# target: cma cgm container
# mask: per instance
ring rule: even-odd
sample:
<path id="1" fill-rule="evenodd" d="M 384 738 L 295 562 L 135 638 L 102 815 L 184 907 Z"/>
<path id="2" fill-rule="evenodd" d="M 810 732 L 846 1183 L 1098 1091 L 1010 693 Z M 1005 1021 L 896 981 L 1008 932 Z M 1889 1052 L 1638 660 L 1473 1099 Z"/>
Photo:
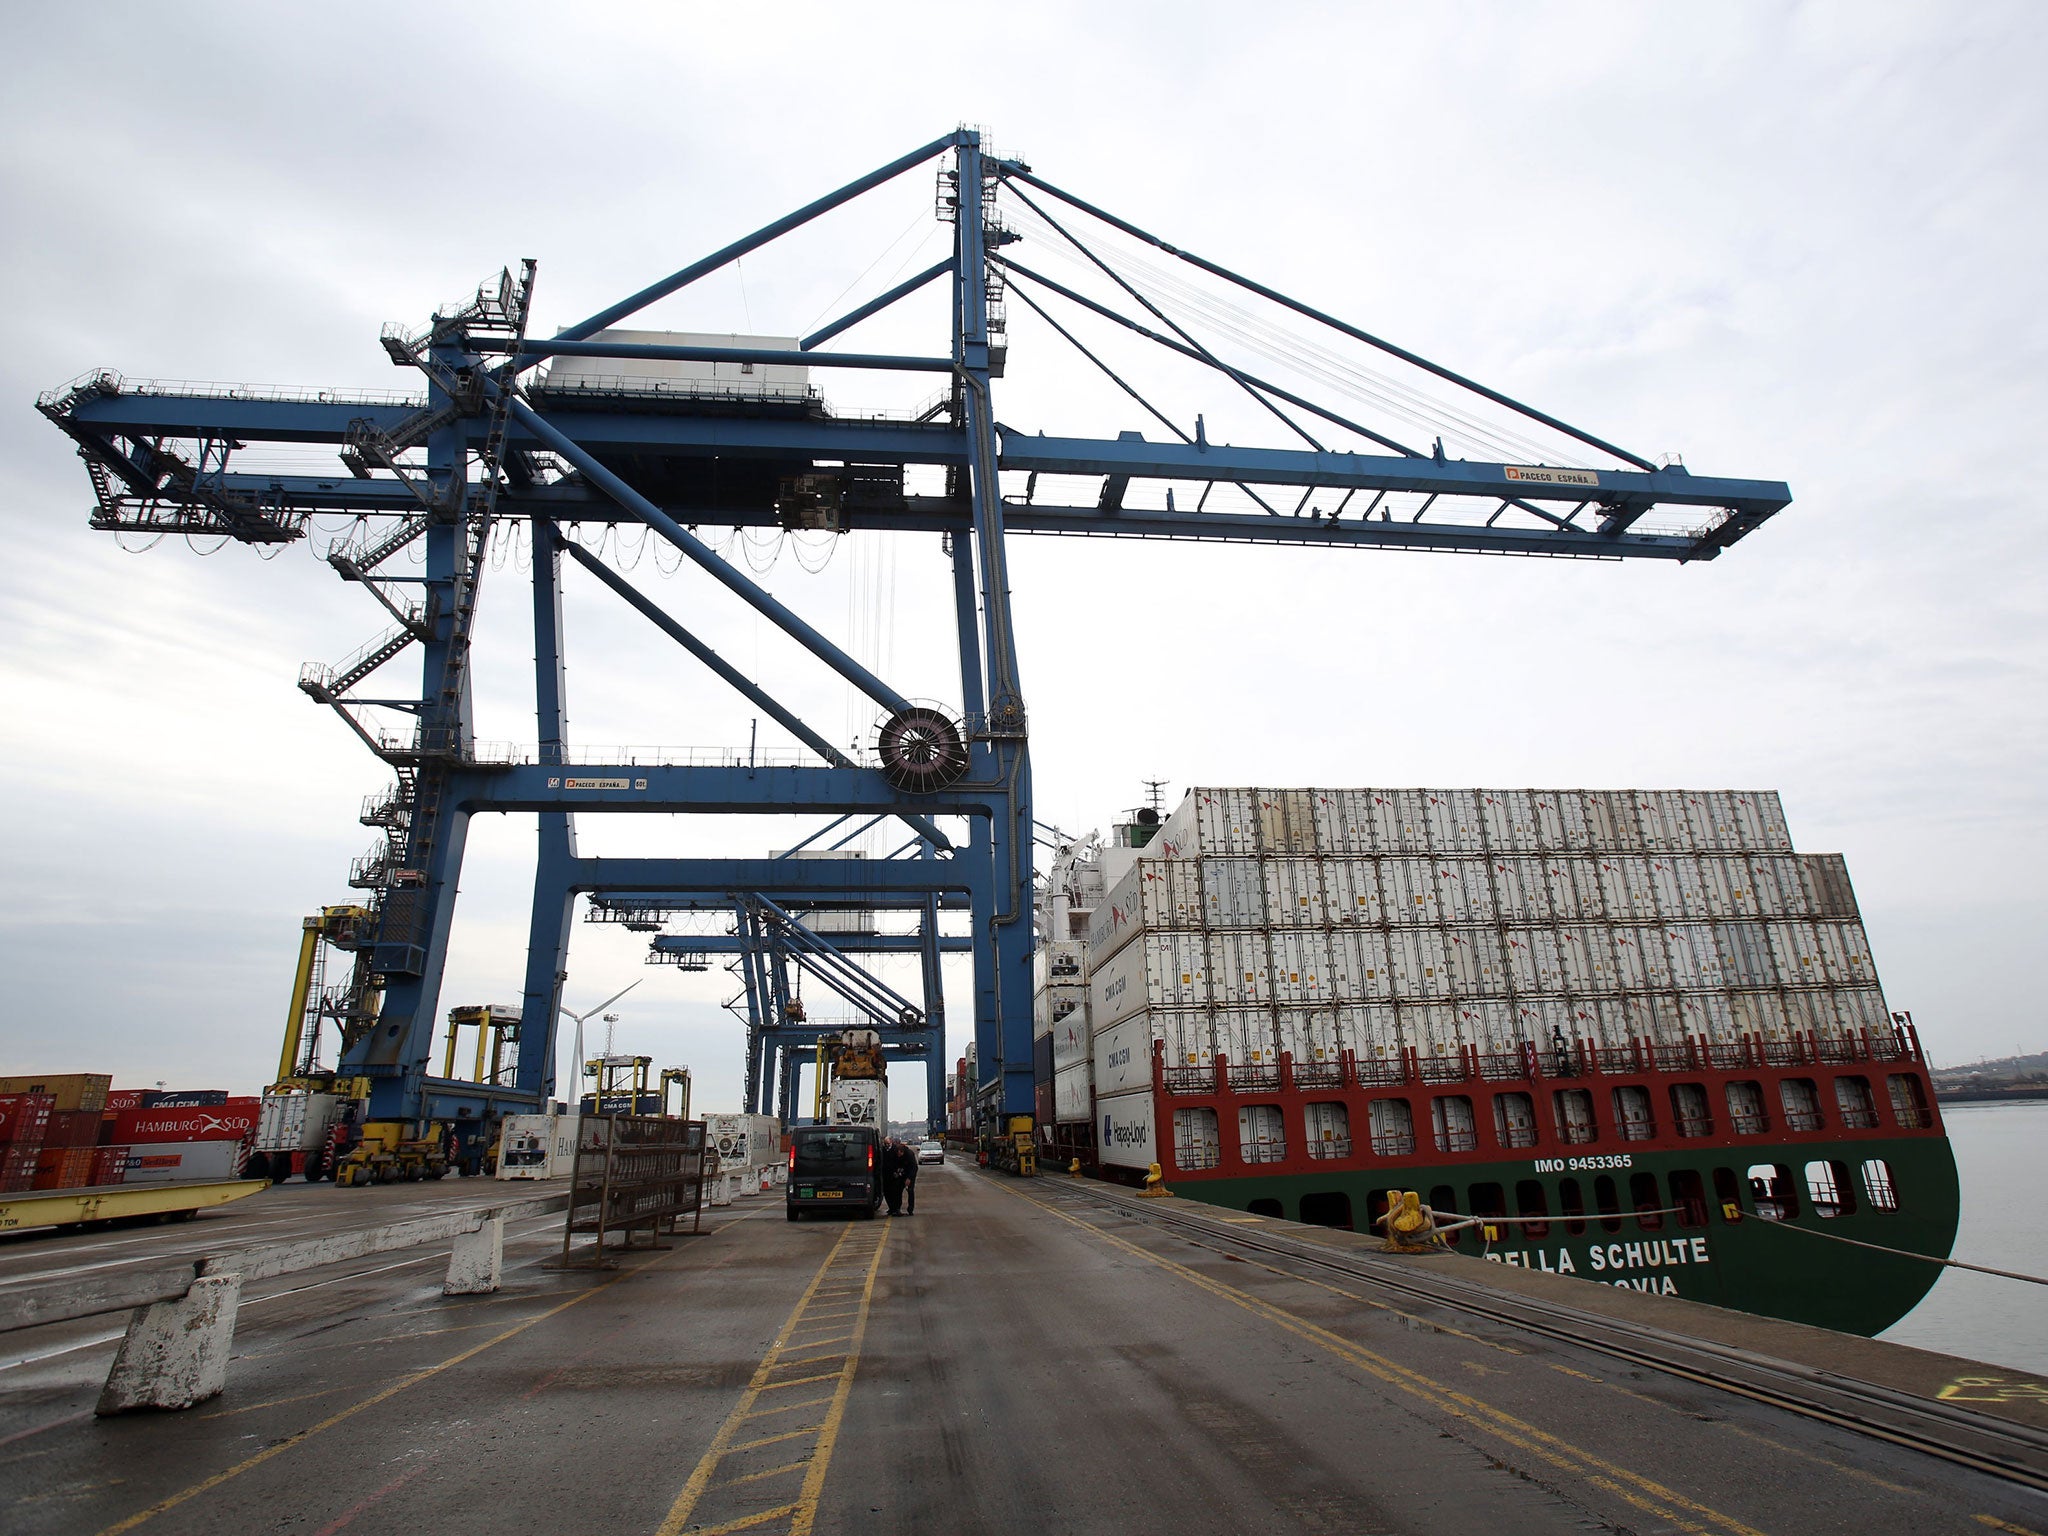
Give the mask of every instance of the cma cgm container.
<path id="1" fill-rule="evenodd" d="M 1105 1170 L 1133 1178 L 1156 1159 L 1182 1195 L 1365 1230 L 1397 1187 L 1448 1210 L 1520 1218 L 1504 1248 L 1514 1261 L 1854 1331 L 1876 1332 L 1913 1306 L 1937 1269 L 1919 1260 L 1775 1237 L 1767 1222 L 1812 1223 L 1877 1246 L 1942 1257 L 1955 1235 L 1956 1179 L 1915 1032 L 1888 1010 L 1843 859 L 1797 851 L 1776 794 L 1739 790 L 1192 789 L 1088 915 L 1088 1014 L 1096 1151 Z"/>

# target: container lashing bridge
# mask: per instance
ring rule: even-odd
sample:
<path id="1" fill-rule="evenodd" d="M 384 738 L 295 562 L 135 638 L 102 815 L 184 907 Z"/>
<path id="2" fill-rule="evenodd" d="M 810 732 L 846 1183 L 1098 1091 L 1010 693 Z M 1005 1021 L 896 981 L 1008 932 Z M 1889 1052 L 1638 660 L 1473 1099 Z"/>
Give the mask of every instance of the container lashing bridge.
<path id="1" fill-rule="evenodd" d="M 997 1148 L 1027 1143 L 1031 1128 L 1034 832 L 1027 713 L 1011 613 L 1005 542 L 1010 534 L 1053 534 L 1575 557 L 1708 561 L 1790 502 L 1781 482 L 1707 478 L 1655 463 L 1156 236 L 986 150 L 977 131 L 950 132 L 542 341 L 528 335 L 536 266 L 529 260 L 421 330 L 385 329 L 390 360 L 423 376 L 424 397 L 137 384 L 98 372 L 41 398 L 38 408 L 76 443 L 94 487 L 94 528 L 273 545 L 304 538 L 316 513 L 356 516 L 360 532 L 327 560 L 378 605 L 387 626 L 342 664 L 308 667 L 299 682 L 396 774 L 362 817 L 385 836 L 354 872 L 370 913 L 377 1012 L 346 1040 L 338 1072 L 370 1081 L 369 1118 L 417 1127 L 535 1108 L 553 1095 L 553 1038 L 575 898 L 584 892 L 627 911 L 705 906 L 757 915 L 736 932 L 753 980 L 752 1048 L 791 1059 L 797 1040 L 772 1039 L 774 980 L 792 960 L 879 1005 L 843 935 L 807 950 L 783 915 L 854 901 L 924 913 L 927 938 L 947 908 L 968 914 L 980 1101 Z M 936 161 L 950 255 L 780 350 L 636 340 L 613 329 L 642 310 L 899 176 Z M 907 697 L 711 548 L 698 528 L 820 528 L 940 532 L 950 555 L 960 674 L 958 700 L 941 707 Z M 595 759 L 569 743 L 563 693 L 564 559 L 623 600 L 816 756 L 773 765 Z M 436 1008 L 469 819 L 486 811 L 535 814 L 538 844 L 522 1011 L 525 1019 L 509 1084 L 429 1076 Z M 882 723 L 861 757 L 842 749 L 570 536 L 569 524 L 641 524 L 872 702 Z M 594 858 L 578 854 L 575 815 L 791 814 L 899 820 L 916 856 L 890 859 Z M 537 748 L 505 753 L 475 740 L 469 655 L 492 529 L 511 519 L 530 526 Z M 929 375 L 943 382 L 938 402 L 909 420 L 834 416 L 817 398 L 664 390 L 632 378 L 567 389 L 533 370 L 552 359 L 610 359 L 622 365 L 734 363 Z M 1143 410 L 1152 430 L 1102 438 L 1039 436 L 996 421 L 993 385 L 1006 371 L 1011 297 Z M 1415 421 L 1414 390 L 1344 387 L 1368 376 L 1328 350 L 1341 345 L 1458 400 L 1426 447 L 1233 359 L 1272 336 L 1217 301 L 1176 301 L 1197 280 L 1312 329 L 1309 373 Z M 1082 325 L 1143 338 L 1179 366 L 1200 370 L 1283 434 L 1282 447 L 1231 446 L 1162 408 L 1081 333 Z M 825 351 L 823 345 L 931 283 L 950 291 L 948 337 L 924 355 Z M 290 445 L 338 454 L 334 475 L 240 469 L 247 445 Z M 417 649 L 417 690 L 362 692 Z M 920 942 L 928 973 L 923 1032 L 937 1032 L 936 948 Z M 905 467 L 942 469 L 944 494 L 911 494 Z M 1447 454 L 1444 437 L 1506 449 L 1475 460 Z M 1020 228 L 1068 268 L 1019 256 Z M 759 1103 L 767 1070 L 755 1062 L 748 1092 Z M 1093 497 L 1039 493 L 1079 481 Z"/>

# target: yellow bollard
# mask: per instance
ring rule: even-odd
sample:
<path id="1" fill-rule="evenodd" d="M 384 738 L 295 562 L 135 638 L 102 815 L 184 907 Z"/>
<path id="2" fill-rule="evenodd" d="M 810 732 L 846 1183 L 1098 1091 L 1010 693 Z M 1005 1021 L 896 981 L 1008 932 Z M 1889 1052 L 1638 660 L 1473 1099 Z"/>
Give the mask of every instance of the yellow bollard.
<path id="1" fill-rule="evenodd" d="M 1389 1206 L 1387 1213 L 1377 1221 L 1386 1227 L 1386 1251 L 1401 1253 L 1421 1253 L 1441 1247 L 1442 1239 L 1436 1234 L 1433 1210 L 1421 1204 L 1418 1192 L 1389 1190 L 1388 1194 Z"/>
<path id="2" fill-rule="evenodd" d="M 1079 1157 L 1071 1158 L 1068 1170 L 1070 1175 L 1078 1177 L 1082 1171 L 1082 1165 Z"/>
<path id="3" fill-rule="evenodd" d="M 1154 1162 L 1148 1166 L 1148 1171 L 1144 1179 L 1144 1186 L 1140 1197 L 1159 1198 L 1174 1198 L 1171 1190 L 1167 1188 L 1163 1181 L 1163 1173 L 1160 1163 Z"/>

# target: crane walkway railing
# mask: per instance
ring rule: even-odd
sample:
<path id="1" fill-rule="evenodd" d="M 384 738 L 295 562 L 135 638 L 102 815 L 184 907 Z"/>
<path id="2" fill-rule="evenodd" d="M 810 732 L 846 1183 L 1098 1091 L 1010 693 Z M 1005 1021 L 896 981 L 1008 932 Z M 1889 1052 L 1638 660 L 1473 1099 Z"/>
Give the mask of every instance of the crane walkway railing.
<path id="1" fill-rule="evenodd" d="M 127 1311 L 134 1312 L 94 1412 L 103 1416 L 144 1408 L 185 1408 L 218 1394 L 224 1387 L 241 1290 L 246 1283 L 345 1262 L 375 1254 L 453 1240 L 444 1295 L 484 1294 L 499 1289 L 506 1222 L 564 1211 L 570 1200 L 565 1191 L 257 1247 L 241 1248 L 59 1281 L 0 1286 L 0 1333 Z"/>

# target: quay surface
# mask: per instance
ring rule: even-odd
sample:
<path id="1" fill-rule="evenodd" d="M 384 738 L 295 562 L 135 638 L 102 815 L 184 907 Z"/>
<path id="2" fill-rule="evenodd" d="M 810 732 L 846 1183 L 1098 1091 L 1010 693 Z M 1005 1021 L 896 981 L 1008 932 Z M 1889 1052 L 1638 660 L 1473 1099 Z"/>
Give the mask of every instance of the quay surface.
<path id="1" fill-rule="evenodd" d="M 2048 1531 L 2048 1493 L 1915 1447 L 1897 1428 L 1928 1403 L 1937 1429 L 2048 1477 L 2048 1386 L 2012 1371 L 1464 1258 L 1391 1259 L 1365 1238 L 1057 1178 L 1002 1180 L 954 1163 L 922 1171 L 915 1218 L 786 1223 L 778 1196 L 706 1212 L 706 1232 L 603 1272 L 556 1270 L 561 1217 L 532 1217 L 507 1231 L 504 1288 L 490 1297 L 442 1297 L 446 1244 L 260 1281 L 245 1292 L 227 1392 L 189 1411 L 95 1419 L 91 1411 L 124 1319 L 102 1317 L 0 1338 L 0 1527 L 11 1534 L 421 1529 L 448 1536 L 518 1527 L 577 1532 L 1224 1532 L 1670 1531 L 1702 1536 Z M 355 1190 L 289 1185 L 183 1224 L 0 1240 L 0 1288 L 500 1200 L 537 1186 L 452 1182 Z M 1819 1415 L 1773 1401 L 1771 1382 L 1812 1385 Z M 1676 1336 L 1668 1367 L 1651 1359 L 1662 1335 Z"/>

